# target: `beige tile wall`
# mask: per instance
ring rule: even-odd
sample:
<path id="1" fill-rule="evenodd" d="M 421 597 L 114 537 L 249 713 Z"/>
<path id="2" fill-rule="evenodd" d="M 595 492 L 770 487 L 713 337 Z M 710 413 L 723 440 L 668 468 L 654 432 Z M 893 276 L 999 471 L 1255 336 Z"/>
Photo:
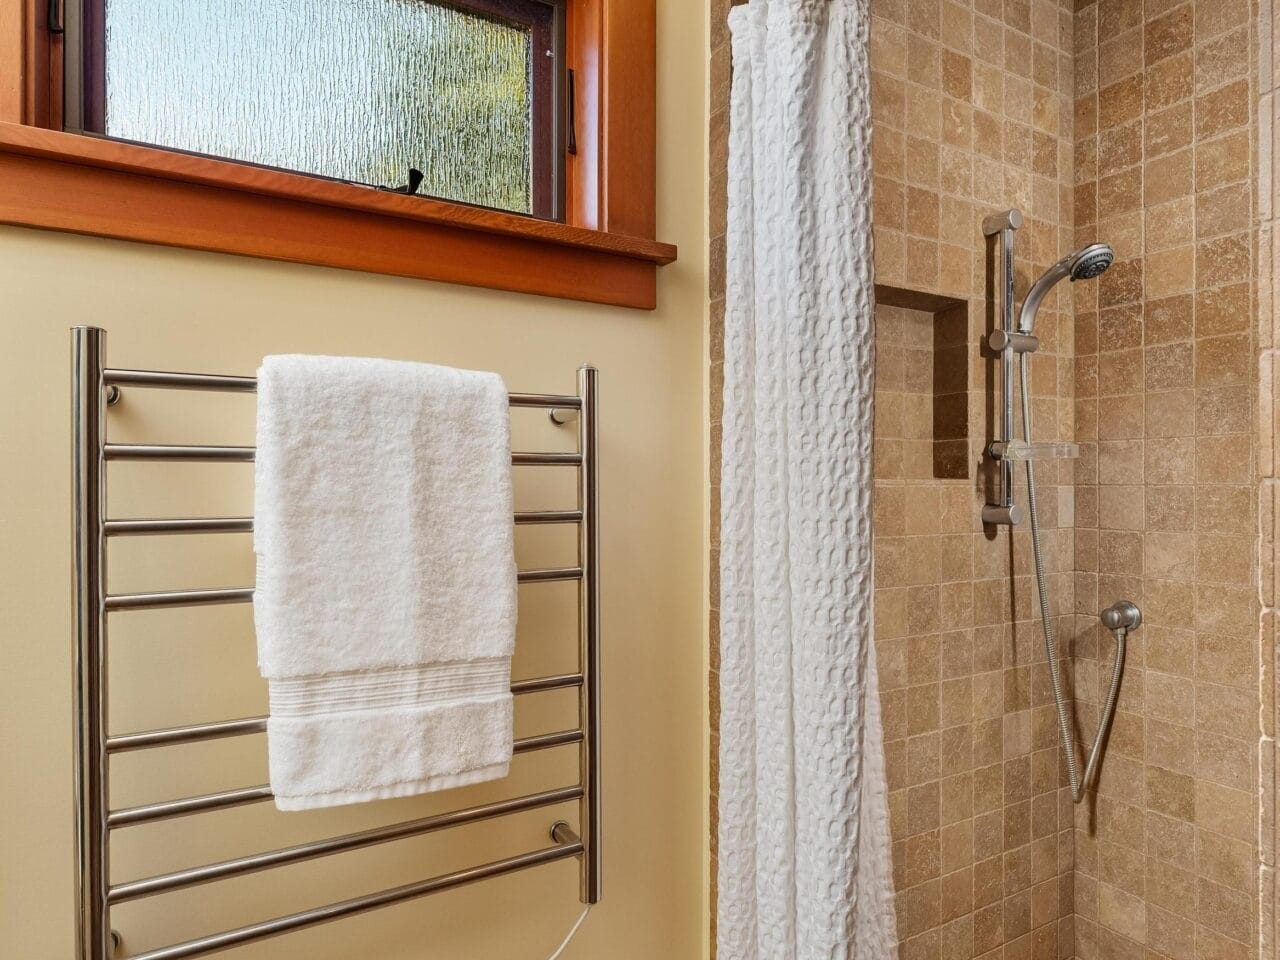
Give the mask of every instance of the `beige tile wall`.
<path id="1" fill-rule="evenodd" d="M 1076 809 L 1076 953 L 1078 957 L 1247 958 L 1256 953 L 1258 632 L 1256 476 L 1252 403 L 1257 378 L 1253 315 L 1254 119 L 1253 21 L 1248 0 L 1104 0 L 1076 4 L 1075 223 L 1077 244 L 1102 239 L 1114 245 L 1117 262 L 1097 283 L 1075 285 L 1076 434 L 1084 453 L 1076 468 L 1075 552 L 1077 614 L 1075 685 L 1083 731 L 1093 731 L 1114 643 L 1097 629 L 1096 610 L 1123 596 L 1141 604 L 1146 621 L 1131 645 L 1122 696 L 1095 802 Z"/>
<path id="2" fill-rule="evenodd" d="M 892 477 L 893 425 L 884 422 L 881 381 L 877 381 L 876 473 L 877 652 L 880 659 L 902 957 L 1054 958 L 1072 951 L 1069 814 L 1062 805 L 1051 716 L 1046 710 L 1047 662 L 1037 640 L 1026 534 L 985 536 L 978 517 L 992 479 L 980 466 L 993 419 L 994 363 L 980 359 L 979 344 L 989 326 L 991 253 L 979 227 L 983 215 L 1015 205 L 1027 218 L 1019 236 L 1018 290 L 1071 243 L 1072 21 L 1070 7 L 1050 2 L 873 2 L 872 30 L 876 271 L 879 284 L 958 297 L 969 302 L 971 481 Z M 1039 327 L 1045 346 L 1033 359 L 1033 406 L 1043 439 L 1072 436 L 1071 326 L 1065 322 L 1066 296 L 1047 302 Z M 1052 463 L 1040 475 L 1047 559 L 1058 616 L 1072 610 L 1070 503 Z M 894 358 L 892 310 L 877 313 L 878 374 Z"/>

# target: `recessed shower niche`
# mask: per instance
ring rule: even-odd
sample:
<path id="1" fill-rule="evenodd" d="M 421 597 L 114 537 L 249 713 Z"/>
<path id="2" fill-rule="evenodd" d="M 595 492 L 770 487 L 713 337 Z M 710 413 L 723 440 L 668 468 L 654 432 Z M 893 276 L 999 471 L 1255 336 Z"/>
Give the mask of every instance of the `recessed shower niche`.
<path id="1" fill-rule="evenodd" d="M 968 346 L 968 303 L 963 300 L 877 284 L 875 319 L 876 371 L 874 438 L 874 475 L 877 480 L 967 479 L 970 475 L 968 372 L 971 352 Z"/>

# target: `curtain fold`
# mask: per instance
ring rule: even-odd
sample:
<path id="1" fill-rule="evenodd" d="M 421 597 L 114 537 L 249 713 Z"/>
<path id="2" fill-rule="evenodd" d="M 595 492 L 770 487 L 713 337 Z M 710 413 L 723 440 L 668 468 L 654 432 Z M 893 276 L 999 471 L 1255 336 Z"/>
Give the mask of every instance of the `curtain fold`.
<path id="1" fill-rule="evenodd" d="M 872 635 L 872 489 L 873 305 L 867 0 L 753 0 L 730 13 L 733 63 L 730 122 L 721 540 L 721 691 L 717 950 L 720 960 L 886 960 L 897 955 L 882 735 Z"/>

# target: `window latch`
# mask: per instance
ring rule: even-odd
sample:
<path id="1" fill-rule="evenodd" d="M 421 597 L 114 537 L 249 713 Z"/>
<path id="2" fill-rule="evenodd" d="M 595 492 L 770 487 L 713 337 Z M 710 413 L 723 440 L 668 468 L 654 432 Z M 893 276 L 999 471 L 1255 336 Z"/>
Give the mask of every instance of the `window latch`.
<path id="1" fill-rule="evenodd" d="M 424 174 L 419 170 L 415 168 L 410 168 L 408 172 L 409 175 L 407 184 L 397 187 L 380 186 L 376 189 L 387 192 L 409 195 L 415 195 L 424 178 Z"/>
<path id="2" fill-rule="evenodd" d="M 59 35 L 64 34 L 65 30 L 61 17 L 60 0 L 48 0 L 47 13 L 47 29 L 50 34 L 55 35 Z"/>
<path id="3" fill-rule="evenodd" d="M 567 72 L 567 151 L 569 155 L 577 155 L 576 130 L 576 114 L 575 103 L 576 99 L 575 82 L 575 72 L 571 67 Z"/>

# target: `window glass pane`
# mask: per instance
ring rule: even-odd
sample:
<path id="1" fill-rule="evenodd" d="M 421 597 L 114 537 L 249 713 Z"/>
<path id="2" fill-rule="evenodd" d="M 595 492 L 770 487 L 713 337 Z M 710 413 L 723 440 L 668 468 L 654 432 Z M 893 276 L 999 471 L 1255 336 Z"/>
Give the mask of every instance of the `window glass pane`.
<path id="1" fill-rule="evenodd" d="M 111 136 L 370 184 L 396 186 L 406 183 L 410 166 L 426 175 L 419 193 L 531 213 L 531 35 L 528 29 L 425 0 L 106 0 L 105 133 Z"/>

